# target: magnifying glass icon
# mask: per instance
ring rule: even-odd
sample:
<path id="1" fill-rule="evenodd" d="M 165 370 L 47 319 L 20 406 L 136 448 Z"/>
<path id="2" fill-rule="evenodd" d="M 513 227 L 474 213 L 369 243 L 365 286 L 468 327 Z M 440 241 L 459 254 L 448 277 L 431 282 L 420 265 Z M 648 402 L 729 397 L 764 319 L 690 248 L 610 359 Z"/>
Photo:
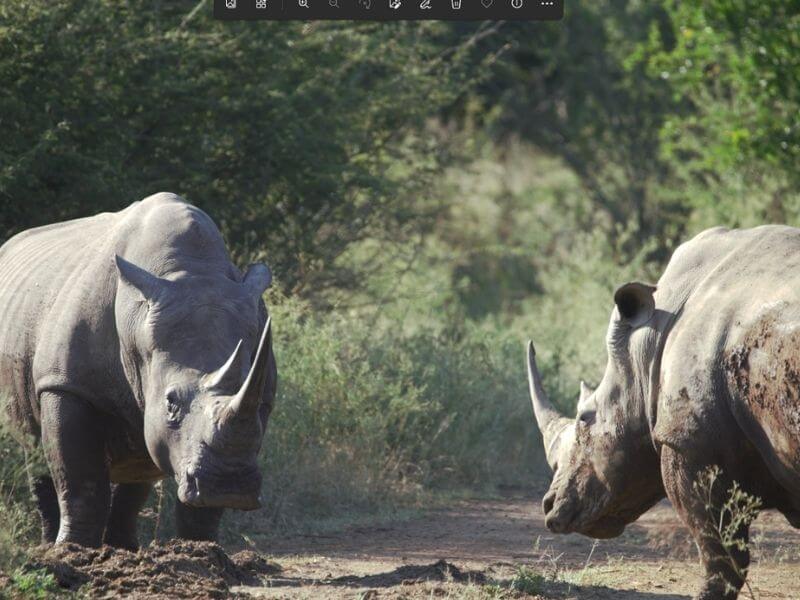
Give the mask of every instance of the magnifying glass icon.
<path id="1" fill-rule="evenodd" d="M 309 7 L 308 2 L 308 0 L 298 0 L 298 3 L 300 7 L 308 8 Z"/>

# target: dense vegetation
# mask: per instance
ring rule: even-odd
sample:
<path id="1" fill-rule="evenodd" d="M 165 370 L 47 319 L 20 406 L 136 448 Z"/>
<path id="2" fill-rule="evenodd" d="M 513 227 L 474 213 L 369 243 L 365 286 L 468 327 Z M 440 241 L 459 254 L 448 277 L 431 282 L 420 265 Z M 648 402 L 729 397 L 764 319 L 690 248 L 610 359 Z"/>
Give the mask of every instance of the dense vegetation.
<path id="1" fill-rule="evenodd" d="M 604 337 L 614 286 L 630 279 L 655 280 L 677 244 L 709 225 L 747 226 L 767 222 L 800 223 L 797 162 L 800 155 L 800 2 L 750 0 L 569 2 L 564 22 L 544 24 L 338 23 L 223 24 L 211 20 L 209 2 L 7 0 L 0 12 L 0 239 L 37 224 L 119 208 L 156 190 L 174 190 L 208 211 L 222 227 L 237 262 L 263 258 L 274 268 L 277 283 L 267 297 L 274 319 L 280 374 L 279 396 L 265 450 L 267 509 L 231 519 L 251 538 L 328 517 L 349 518 L 409 502 L 433 490 L 530 483 L 543 473 L 539 439 L 532 422 L 524 381 L 523 340 L 535 337 L 553 398 L 567 410 L 574 404 L 580 376 L 596 383 L 605 361 Z M 25 476 L 41 465 L 4 440 L 0 529 L 4 549 L 33 537 Z"/>

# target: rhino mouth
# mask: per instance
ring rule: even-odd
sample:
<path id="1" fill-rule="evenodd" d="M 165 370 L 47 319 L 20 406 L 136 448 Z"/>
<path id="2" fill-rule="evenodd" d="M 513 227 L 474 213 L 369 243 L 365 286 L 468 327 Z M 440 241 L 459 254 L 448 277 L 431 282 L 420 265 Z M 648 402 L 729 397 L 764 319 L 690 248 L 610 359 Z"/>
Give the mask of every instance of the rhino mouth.
<path id="1" fill-rule="evenodd" d="M 243 510 L 255 510 L 262 506 L 260 493 L 262 480 L 260 472 L 255 466 L 250 466 L 225 472 L 217 472 L 195 466 L 190 466 L 184 472 L 178 483 L 178 497 L 181 502 L 189 506 L 200 507 L 229 508 Z"/>
<path id="2" fill-rule="evenodd" d="M 626 527 L 626 523 L 614 517 L 605 517 L 582 529 L 576 531 L 586 536 L 598 539 L 605 539 L 617 537 L 623 533 Z"/>
<path id="3" fill-rule="evenodd" d="M 559 534 L 579 533 L 593 538 L 604 539 L 616 537 L 622 534 L 627 524 L 625 520 L 613 515 L 605 514 L 601 505 L 595 505 L 591 507 L 583 507 L 577 502 L 573 500 L 558 500 L 555 493 L 549 491 L 543 499 L 543 509 L 545 516 L 545 525 L 551 532 Z"/>
<path id="4" fill-rule="evenodd" d="M 589 519 L 585 519 L 581 513 L 577 512 L 569 515 L 546 515 L 545 520 L 545 525 L 551 532 L 561 534 L 577 533 L 598 539 L 606 539 L 619 536 L 625 531 L 626 523 L 620 519 L 610 516 Z"/>

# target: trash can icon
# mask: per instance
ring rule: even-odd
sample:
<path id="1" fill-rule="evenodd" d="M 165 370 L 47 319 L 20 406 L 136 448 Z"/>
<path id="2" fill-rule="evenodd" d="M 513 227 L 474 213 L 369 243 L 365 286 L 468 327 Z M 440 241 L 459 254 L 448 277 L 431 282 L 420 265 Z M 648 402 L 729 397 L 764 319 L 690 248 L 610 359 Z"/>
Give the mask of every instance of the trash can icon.
<path id="1" fill-rule="evenodd" d="M 456 10 L 460 10 L 461 6 L 461 0 L 451 0 L 451 3 L 452 9 Z"/>

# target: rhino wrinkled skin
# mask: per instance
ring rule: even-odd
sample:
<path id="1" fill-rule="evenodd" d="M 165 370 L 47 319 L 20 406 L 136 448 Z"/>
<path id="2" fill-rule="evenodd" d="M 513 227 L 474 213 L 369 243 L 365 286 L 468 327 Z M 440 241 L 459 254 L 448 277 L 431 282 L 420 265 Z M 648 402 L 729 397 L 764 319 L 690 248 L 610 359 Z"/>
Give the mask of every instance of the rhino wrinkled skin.
<path id="1" fill-rule="evenodd" d="M 136 518 L 155 481 L 170 475 L 179 484 L 176 523 L 181 538 L 214 539 L 223 508 L 257 509 L 261 484 L 257 456 L 274 398 L 277 377 L 268 316 L 261 297 L 272 278 L 265 264 L 251 265 L 244 275 L 231 263 L 219 230 L 207 215 L 175 195 L 161 192 L 119 211 L 50 225 L 19 233 L 0 248 L 0 394 L 8 420 L 23 442 L 40 439 L 50 474 L 35 481 L 35 490 L 42 519 L 44 541 L 136 547 Z"/>
<path id="2" fill-rule="evenodd" d="M 607 336 L 608 361 L 605 374 L 595 391 L 582 384 L 575 420 L 561 416 L 546 397 L 536 365 L 533 344 L 528 345 L 528 368 L 531 397 L 554 478 L 543 502 L 546 526 L 555 533 L 576 532 L 599 538 L 614 537 L 666 494 L 697 542 L 706 575 L 698 599 L 736 598 L 749 562 L 749 551 L 729 546 L 727 555 L 710 526 L 708 509 L 693 484 L 705 469 L 715 466 L 722 470 L 713 488 L 712 506 L 721 507 L 735 481 L 747 492 L 761 498 L 763 507 L 779 510 L 794 527 L 800 527 L 800 230 L 783 226 L 766 226 L 745 230 L 710 229 L 677 248 L 657 286 L 628 283 L 617 289 Z M 747 526 L 738 530 L 740 539 L 747 540 Z"/>

